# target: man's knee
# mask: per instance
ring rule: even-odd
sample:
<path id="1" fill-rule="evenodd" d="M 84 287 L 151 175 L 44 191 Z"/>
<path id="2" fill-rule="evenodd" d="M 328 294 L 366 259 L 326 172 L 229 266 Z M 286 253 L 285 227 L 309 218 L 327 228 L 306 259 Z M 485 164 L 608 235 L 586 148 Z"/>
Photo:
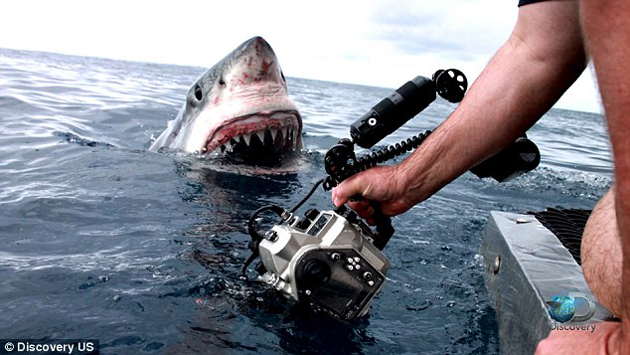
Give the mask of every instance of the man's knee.
<path id="1" fill-rule="evenodd" d="M 622 252 L 615 215 L 614 192 L 614 186 L 604 196 L 599 202 L 591 214 L 584 231 L 581 247 L 582 266 L 585 279 L 598 301 L 616 315 L 620 315 L 621 307 L 621 286 Z"/>

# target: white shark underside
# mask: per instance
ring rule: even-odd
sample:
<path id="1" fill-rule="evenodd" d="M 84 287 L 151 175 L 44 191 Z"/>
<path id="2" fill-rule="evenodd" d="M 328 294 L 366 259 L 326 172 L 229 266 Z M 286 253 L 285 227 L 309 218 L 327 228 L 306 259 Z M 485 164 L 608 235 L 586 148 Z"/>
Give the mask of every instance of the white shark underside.
<path id="1" fill-rule="evenodd" d="M 302 119 L 297 108 L 288 95 L 286 81 L 274 52 L 266 41 L 260 37 L 255 37 L 245 42 L 206 72 L 193 84 L 177 117 L 155 141 L 149 149 L 154 152 L 163 147 L 194 153 L 204 153 L 217 152 L 236 155 L 255 161 L 260 158 L 279 157 L 301 148 Z"/>

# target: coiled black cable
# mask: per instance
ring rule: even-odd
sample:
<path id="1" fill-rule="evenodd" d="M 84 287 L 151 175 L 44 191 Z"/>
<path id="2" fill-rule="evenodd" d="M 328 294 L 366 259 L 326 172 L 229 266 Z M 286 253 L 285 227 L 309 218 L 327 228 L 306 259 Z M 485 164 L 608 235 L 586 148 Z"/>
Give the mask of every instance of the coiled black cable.
<path id="1" fill-rule="evenodd" d="M 416 148 L 428 137 L 432 130 L 428 130 L 424 132 L 395 144 L 368 154 L 365 156 L 359 158 L 354 162 L 342 168 L 339 173 L 334 176 L 328 176 L 325 181 L 323 187 L 327 192 L 348 178 L 358 173 L 366 170 L 378 164 L 403 154 Z"/>

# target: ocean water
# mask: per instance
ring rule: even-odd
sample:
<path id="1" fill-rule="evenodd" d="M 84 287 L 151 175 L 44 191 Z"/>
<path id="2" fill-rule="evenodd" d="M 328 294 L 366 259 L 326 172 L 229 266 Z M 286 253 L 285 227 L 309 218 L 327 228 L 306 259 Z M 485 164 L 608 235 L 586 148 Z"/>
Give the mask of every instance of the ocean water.
<path id="1" fill-rule="evenodd" d="M 388 279 L 366 318 L 346 323 L 319 317 L 296 316 L 287 300 L 262 284 L 239 278 L 248 239 L 244 226 L 254 209 L 270 203 L 293 207 L 323 174 L 323 153 L 340 138 L 348 137 L 349 124 L 389 93 L 388 89 L 288 78 L 289 89 L 304 118 L 304 166 L 297 173 L 248 175 L 215 167 L 210 160 L 188 155 L 148 153 L 145 149 L 176 115 L 190 85 L 206 68 L 160 65 L 7 50 L 0 50 L 0 307 L 0 338 L 99 338 L 102 354 L 198 354 L 492 354 L 500 352 L 495 314 L 488 297 L 477 251 L 490 210 L 524 212 L 548 207 L 591 208 L 611 184 L 612 166 L 604 121 L 600 115 L 552 109 L 528 134 L 540 147 L 543 161 L 538 169 L 509 183 L 481 180 L 468 173 L 425 202 L 393 220 L 397 233 L 384 251 L 392 264 Z M 455 107 L 440 99 L 383 142 L 392 143 L 438 125 Z M 331 208 L 330 195 L 320 189 L 307 204 L 322 209 Z M 436 68 L 427 68 L 421 75 L 430 76 Z"/>

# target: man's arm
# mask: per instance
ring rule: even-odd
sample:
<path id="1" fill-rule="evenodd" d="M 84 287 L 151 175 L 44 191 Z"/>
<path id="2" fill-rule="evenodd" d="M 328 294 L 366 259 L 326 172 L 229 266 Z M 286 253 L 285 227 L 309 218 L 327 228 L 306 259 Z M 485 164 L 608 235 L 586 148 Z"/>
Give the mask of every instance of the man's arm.
<path id="1" fill-rule="evenodd" d="M 497 52 L 453 114 L 429 136 L 419 149 L 398 166 L 374 168 L 353 177 L 336 188 L 333 194 L 334 203 L 338 205 L 348 202 L 348 197 L 359 194 L 367 199 L 379 201 L 385 214 L 392 215 L 401 213 L 430 196 L 476 164 L 502 149 L 533 125 L 557 100 L 579 76 L 585 67 L 587 60 L 581 36 L 577 3 L 573 1 L 553 1 L 533 4 L 521 7 L 515 29 L 506 43 Z M 349 204 L 361 212 L 363 217 L 369 217 L 372 209 L 366 210 L 367 202 Z"/>
<path id="2" fill-rule="evenodd" d="M 582 0 L 580 5 L 583 24 L 587 40 L 587 44 L 593 55 L 593 59 L 609 129 L 614 157 L 616 194 L 615 201 L 617 224 L 623 253 L 622 284 L 622 301 L 621 330 L 611 338 L 610 348 L 620 345 L 619 354 L 630 354 L 630 137 L 630 25 L 628 21 L 630 14 L 630 2 L 622 0 Z"/>

